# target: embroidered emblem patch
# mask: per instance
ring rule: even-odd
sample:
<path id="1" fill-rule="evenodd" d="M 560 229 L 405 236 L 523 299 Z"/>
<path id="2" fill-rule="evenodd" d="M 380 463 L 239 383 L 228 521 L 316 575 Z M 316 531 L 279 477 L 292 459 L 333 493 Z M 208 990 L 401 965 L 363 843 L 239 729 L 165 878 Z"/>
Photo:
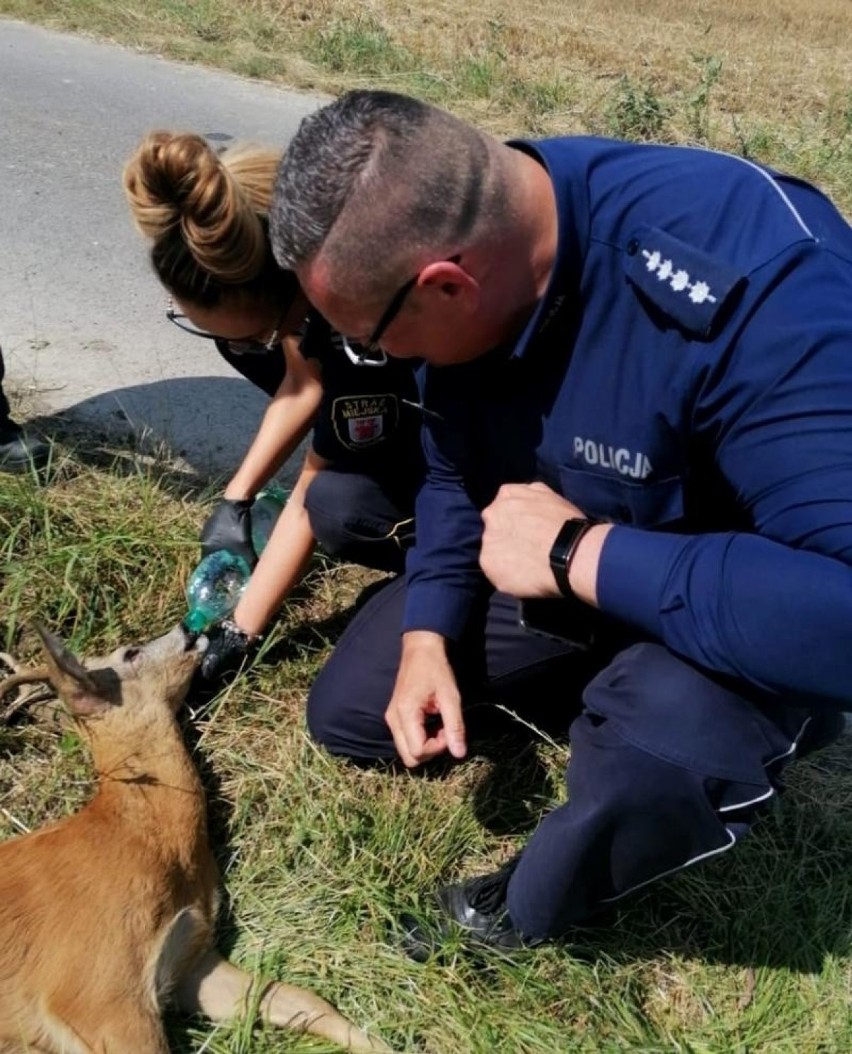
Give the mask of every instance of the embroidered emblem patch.
<path id="1" fill-rule="evenodd" d="M 339 397 L 333 401 L 331 411 L 332 422 L 338 441 L 346 448 L 352 450 L 360 450 L 386 439 L 396 430 L 399 418 L 399 406 L 395 395 L 388 393 Z"/>

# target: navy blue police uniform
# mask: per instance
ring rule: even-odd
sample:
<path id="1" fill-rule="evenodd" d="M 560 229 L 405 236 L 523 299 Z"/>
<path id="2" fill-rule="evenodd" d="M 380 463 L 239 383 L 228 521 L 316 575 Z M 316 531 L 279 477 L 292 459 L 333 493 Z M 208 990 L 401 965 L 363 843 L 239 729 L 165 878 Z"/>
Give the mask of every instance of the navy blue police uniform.
<path id="1" fill-rule="evenodd" d="M 530 938 L 551 937 L 656 878 L 727 851 L 747 832 L 756 812 L 777 794 L 784 766 L 838 728 L 839 711 L 852 705 L 852 397 L 852 230 L 826 197 L 810 185 L 738 158 L 707 151 L 577 137 L 510 144 L 538 160 L 551 175 L 558 209 L 558 249 L 549 287 L 519 339 L 468 364 L 423 371 L 427 479 L 417 503 L 418 543 L 409 555 L 407 583 L 395 582 L 359 614 L 316 684 L 309 706 L 310 727 L 332 750 L 356 756 L 392 757 L 394 744 L 382 721 L 400 655 L 394 627 L 432 630 L 447 637 L 467 702 L 520 689 L 520 701 L 542 695 L 570 729 L 567 803 L 548 814 L 525 846 L 508 886 L 507 904 L 514 927 Z M 544 481 L 592 517 L 614 523 L 603 549 L 597 582 L 599 613 L 565 600 L 566 625 L 579 617 L 578 648 L 519 631 L 511 598 L 490 595 L 485 635 L 481 635 L 480 513 L 504 482 Z M 579 711 L 573 707 L 571 669 L 581 660 L 588 674 Z"/>
<path id="2" fill-rule="evenodd" d="M 415 363 L 368 354 L 333 330 L 318 313 L 309 313 L 300 342 L 301 354 L 320 365 L 323 392 L 310 443 L 328 466 L 314 478 L 306 493 L 305 504 L 315 537 L 329 554 L 379 570 L 398 572 L 404 569 L 405 553 L 414 538 L 414 500 L 423 476 L 423 457 L 420 442 L 420 415 Z M 279 347 L 261 354 L 236 352 L 226 341 L 216 341 L 218 352 L 239 372 L 272 397 L 285 377 L 286 363 Z"/>

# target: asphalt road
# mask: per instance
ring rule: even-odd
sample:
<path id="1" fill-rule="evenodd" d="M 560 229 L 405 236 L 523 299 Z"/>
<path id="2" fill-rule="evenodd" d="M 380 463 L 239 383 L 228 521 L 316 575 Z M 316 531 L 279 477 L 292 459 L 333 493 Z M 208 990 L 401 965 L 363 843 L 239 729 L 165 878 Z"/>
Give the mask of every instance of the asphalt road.
<path id="1" fill-rule="evenodd" d="M 0 336 L 7 372 L 5 386 L 44 435 L 62 418 L 102 431 L 135 432 L 149 444 L 162 445 L 203 477 L 227 474 L 239 461 L 263 412 L 265 397 L 227 367 L 206 342 L 181 333 L 165 319 L 165 296 L 148 266 L 145 244 L 132 226 L 121 188 L 121 166 L 145 132 L 155 127 L 196 131 L 220 141 L 244 140 L 273 145 L 285 145 L 303 115 L 323 101 L 256 82 L 0 18 Z"/>

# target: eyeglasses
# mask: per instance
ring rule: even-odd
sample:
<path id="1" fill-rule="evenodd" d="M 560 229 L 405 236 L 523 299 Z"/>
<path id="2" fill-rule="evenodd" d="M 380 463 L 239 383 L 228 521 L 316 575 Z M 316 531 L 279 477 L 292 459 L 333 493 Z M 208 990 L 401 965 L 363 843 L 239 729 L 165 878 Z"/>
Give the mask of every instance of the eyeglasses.
<path id="1" fill-rule="evenodd" d="M 364 346 L 371 352 L 380 350 L 378 345 L 381 338 L 400 312 L 406 299 L 417 283 L 421 273 L 420 271 L 404 283 L 395 293 Z M 458 254 L 447 259 L 446 262 L 459 263 L 462 255 Z"/>
<path id="2" fill-rule="evenodd" d="M 172 299 L 169 299 L 166 314 L 167 319 L 183 331 L 195 336 L 220 342 L 224 344 L 229 352 L 236 355 L 265 355 L 275 350 L 281 342 L 281 328 L 289 310 L 289 305 L 280 316 L 271 336 L 266 342 L 253 339 L 230 339 L 199 329 L 189 322 L 184 314 L 175 311 Z"/>
<path id="3" fill-rule="evenodd" d="M 346 356 L 353 365 L 370 367 L 375 366 L 384 366 L 387 362 L 387 356 L 383 349 L 376 346 L 366 346 L 350 341 L 342 334 L 332 334 L 332 343 L 338 343 Z"/>

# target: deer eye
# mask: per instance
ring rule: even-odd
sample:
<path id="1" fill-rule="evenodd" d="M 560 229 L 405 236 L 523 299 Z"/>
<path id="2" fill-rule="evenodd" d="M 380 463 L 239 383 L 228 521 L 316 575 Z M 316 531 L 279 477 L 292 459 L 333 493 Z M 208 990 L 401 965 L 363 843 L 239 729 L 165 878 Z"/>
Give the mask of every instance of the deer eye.
<path id="1" fill-rule="evenodd" d="M 126 649 L 125 650 L 122 656 L 122 661 L 126 663 L 132 663 L 133 660 L 138 657 L 141 652 L 141 648 L 133 646 Z"/>

